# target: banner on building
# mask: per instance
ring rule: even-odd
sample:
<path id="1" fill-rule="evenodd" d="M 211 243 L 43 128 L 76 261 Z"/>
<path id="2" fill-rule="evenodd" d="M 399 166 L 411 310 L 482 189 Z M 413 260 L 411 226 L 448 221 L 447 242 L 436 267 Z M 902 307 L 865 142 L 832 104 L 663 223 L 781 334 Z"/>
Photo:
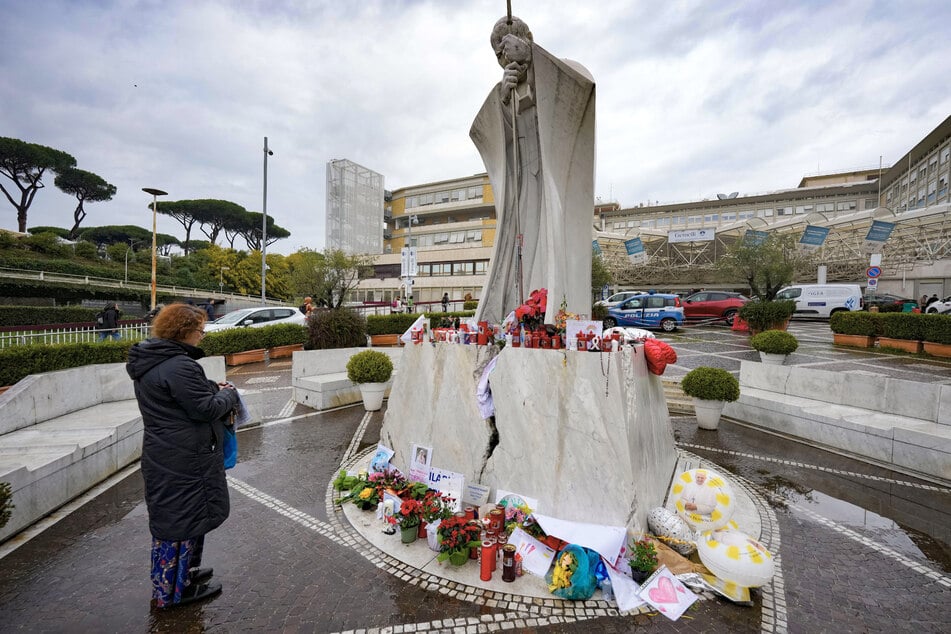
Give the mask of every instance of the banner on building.
<path id="1" fill-rule="evenodd" d="M 798 244 L 808 249 L 816 249 L 822 246 L 830 230 L 828 227 L 822 227 L 814 225 L 807 225 L 804 230 L 801 238 Z"/>
<path id="2" fill-rule="evenodd" d="M 743 241 L 745 245 L 752 246 L 759 246 L 765 241 L 768 236 L 768 232 L 748 229 L 745 233 Z"/>
<path id="3" fill-rule="evenodd" d="M 648 259 L 643 243 L 640 237 L 636 237 L 625 241 L 624 244 L 629 261 L 633 264 L 644 264 Z"/>
<path id="4" fill-rule="evenodd" d="M 401 271 L 400 276 L 404 278 L 418 276 L 417 252 L 417 248 L 404 246 L 401 250 Z"/>
<path id="5" fill-rule="evenodd" d="M 865 244 L 867 248 L 874 250 L 880 249 L 890 236 L 896 225 L 893 223 L 882 221 L 874 220 L 871 225 L 865 238 Z"/>
<path id="6" fill-rule="evenodd" d="M 715 229 L 705 229 L 681 230 L 668 232 L 668 243 L 681 243 L 690 242 L 715 241 Z"/>

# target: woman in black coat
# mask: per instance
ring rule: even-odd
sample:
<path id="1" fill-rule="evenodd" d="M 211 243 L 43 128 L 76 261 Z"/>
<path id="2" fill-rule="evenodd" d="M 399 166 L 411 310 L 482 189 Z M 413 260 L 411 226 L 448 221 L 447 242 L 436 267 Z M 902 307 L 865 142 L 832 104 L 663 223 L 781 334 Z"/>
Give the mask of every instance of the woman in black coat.
<path id="1" fill-rule="evenodd" d="M 200 567 L 205 534 L 222 524 L 229 514 L 229 499 L 223 461 L 224 426 L 238 402 L 238 392 L 229 384 L 217 384 L 206 377 L 202 368 L 195 360 L 205 355 L 197 346 L 204 335 L 203 330 L 207 315 L 200 307 L 173 303 L 157 314 L 152 325 L 153 338 L 136 344 L 130 349 L 127 370 L 132 379 L 144 426 L 141 466 L 152 537 L 152 576 L 154 604 L 158 607 L 189 603 L 221 592 L 221 584 L 210 580 L 212 569 Z"/>

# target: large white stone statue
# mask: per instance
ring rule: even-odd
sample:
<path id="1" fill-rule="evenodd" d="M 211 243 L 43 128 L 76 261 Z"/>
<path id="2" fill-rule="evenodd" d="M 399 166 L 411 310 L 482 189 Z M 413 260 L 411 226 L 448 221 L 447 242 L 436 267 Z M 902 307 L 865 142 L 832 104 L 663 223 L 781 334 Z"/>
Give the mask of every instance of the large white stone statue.
<path id="1" fill-rule="evenodd" d="M 595 88 L 592 76 L 578 63 L 557 59 L 534 43 L 527 25 L 515 16 L 498 20 L 492 32 L 490 42 L 504 71 L 502 81 L 493 88 L 475 119 L 469 134 L 483 158 L 495 195 L 497 230 L 489 272 L 477 310 L 477 319 L 498 323 L 536 288 L 548 288 L 548 301 L 545 323 L 551 323 L 563 300 L 569 312 L 588 315 L 591 305 L 591 254 L 594 168 Z M 517 252 L 517 236 L 522 235 L 521 272 Z"/>

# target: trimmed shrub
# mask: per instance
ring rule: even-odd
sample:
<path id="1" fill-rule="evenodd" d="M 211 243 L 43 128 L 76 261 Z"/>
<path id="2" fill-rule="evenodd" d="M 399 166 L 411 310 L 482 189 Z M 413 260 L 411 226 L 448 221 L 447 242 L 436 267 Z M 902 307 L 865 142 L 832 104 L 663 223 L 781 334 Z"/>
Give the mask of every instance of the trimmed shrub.
<path id="1" fill-rule="evenodd" d="M 724 369 L 703 366 L 694 369 L 687 373 L 681 381 L 681 389 L 688 396 L 699 399 L 731 402 L 738 400 L 740 394 L 739 383 L 736 377 Z"/>
<path id="2" fill-rule="evenodd" d="M 922 329 L 923 319 L 926 315 L 910 313 L 890 313 L 881 315 L 882 330 L 881 335 L 888 338 L 917 341 L 922 340 Z"/>
<path id="3" fill-rule="evenodd" d="M 752 330 L 761 331 L 772 329 L 783 324 L 789 320 L 795 311 L 795 302 L 791 300 L 763 301 L 753 299 L 739 308 L 739 317 L 746 322 Z"/>
<path id="4" fill-rule="evenodd" d="M 943 344 L 951 344 L 951 316 L 936 314 L 921 315 L 920 319 L 922 339 L 927 342 Z"/>
<path id="5" fill-rule="evenodd" d="M 281 346 L 303 344 L 307 341 L 308 331 L 306 327 L 295 324 L 287 323 L 263 327 L 257 330 L 265 331 L 262 333 L 266 349 Z"/>
<path id="6" fill-rule="evenodd" d="M 874 336 L 881 334 L 882 324 L 882 319 L 876 314 L 863 311 L 840 311 L 830 316 L 830 327 L 833 333 L 847 335 Z"/>
<path id="7" fill-rule="evenodd" d="M 198 346 L 209 356 L 223 355 L 266 348 L 268 333 L 264 332 L 268 327 L 255 328 L 243 327 L 237 327 L 207 334 Z"/>
<path id="8" fill-rule="evenodd" d="M 392 361 L 387 354 L 371 349 L 357 353 L 349 358 L 347 365 L 347 375 L 349 380 L 355 383 L 382 383 L 388 381 L 392 375 L 393 367 Z"/>
<path id="9" fill-rule="evenodd" d="M 795 351 L 798 347 L 798 341 L 795 336 L 785 331 L 779 330 L 767 330 L 751 337 L 750 344 L 755 350 L 769 354 L 775 354 L 788 355 Z"/>
<path id="10" fill-rule="evenodd" d="M 336 308 L 338 309 L 319 310 L 311 314 L 308 320 L 308 338 L 305 344 L 305 349 L 327 349 L 366 346 L 367 322 L 362 316 L 347 308 Z"/>
<path id="11" fill-rule="evenodd" d="M 18 346 L 0 350 L 0 385 L 12 385 L 29 375 L 95 364 L 123 362 L 127 361 L 128 351 L 134 342 L 126 340 L 103 342 Z"/>
<path id="12" fill-rule="evenodd" d="M 474 300 L 465 300 L 463 306 L 463 311 L 473 311 L 477 310 L 478 305 L 478 301 Z"/>
<path id="13" fill-rule="evenodd" d="M 0 306 L 0 326 L 34 326 L 44 324 L 86 323 L 94 322 L 99 309 L 76 306 L 54 307 L 32 306 Z"/>

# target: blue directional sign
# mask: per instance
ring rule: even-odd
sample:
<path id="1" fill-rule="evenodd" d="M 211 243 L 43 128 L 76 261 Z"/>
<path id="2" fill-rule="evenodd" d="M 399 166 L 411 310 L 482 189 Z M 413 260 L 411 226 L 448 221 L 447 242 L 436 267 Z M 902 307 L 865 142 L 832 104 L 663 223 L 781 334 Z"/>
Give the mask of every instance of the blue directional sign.
<path id="1" fill-rule="evenodd" d="M 879 242 L 885 242 L 889 237 L 896 224 L 882 221 L 875 220 L 873 221 L 865 238 L 866 241 Z"/>
<path id="2" fill-rule="evenodd" d="M 763 243 L 769 235 L 768 232 L 749 229 L 744 233 L 744 243 L 751 246 L 757 246 Z"/>
<path id="3" fill-rule="evenodd" d="M 807 225 L 799 242 L 803 245 L 814 247 L 822 246 L 830 230 L 828 227 L 823 227 L 812 225 Z"/>
<path id="4" fill-rule="evenodd" d="M 647 260 L 647 255 L 644 246 L 640 237 L 635 237 L 624 242 L 629 260 L 635 264 L 642 263 Z"/>

